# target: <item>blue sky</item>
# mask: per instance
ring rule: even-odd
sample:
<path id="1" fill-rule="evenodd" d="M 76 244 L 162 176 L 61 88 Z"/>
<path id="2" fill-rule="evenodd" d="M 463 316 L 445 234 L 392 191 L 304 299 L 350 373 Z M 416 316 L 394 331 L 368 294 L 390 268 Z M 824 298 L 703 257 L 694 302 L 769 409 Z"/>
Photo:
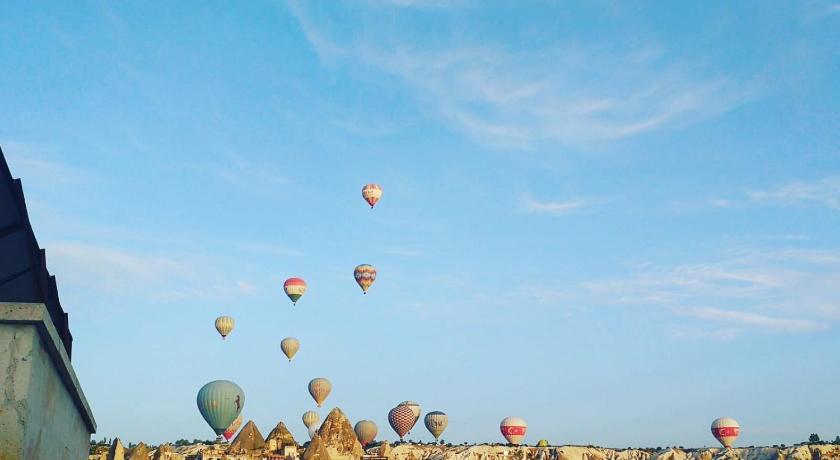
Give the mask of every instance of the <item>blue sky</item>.
<path id="1" fill-rule="evenodd" d="M 742 423 L 741 445 L 797 442 L 816 432 L 827 438 L 840 434 L 837 351 L 840 347 L 840 145 L 837 83 L 840 4 L 833 2 L 699 2 L 668 5 L 651 2 L 480 2 L 465 0 L 366 0 L 355 2 L 187 2 L 151 5 L 141 2 L 11 2 L 0 17 L 0 142 L 15 175 L 23 179 L 30 215 L 72 321 L 75 366 L 104 436 L 149 442 L 213 436 L 195 408 L 195 393 L 207 381 L 223 378 L 238 382 L 247 393 L 244 414 L 266 432 L 282 418 L 299 439 L 307 437 L 299 415 L 314 407 L 305 387 L 311 377 L 328 376 L 335 387 L 323 411 L 338 404 L 352 420 L 373 419 L 388 440 L 387 411 L 403 399 L 450 414 L 446 441 L 499 441 L 498 422 L 508 414 L 529 421 L 528 441 L 608 445 L 714 445 L 707 426 L 717 416 L 732 416 Z M 380 272 L 376 283 L 364 297 L 351 276 L 358 263 L 372 263 Z M 294 309 L 282 293 L 283 279 L 305 277 L 310 289 Z M 373 212 L 361 200 L 360 188 L 370 181 L 383 185 L 384 198 Z M 301 339 L 302 349 L 291 366 L 280 355 L 279 340 L 290 335 Z M 223 344 L 212 322 L 221 313 L 235 316 L 238 327 Z M 412 438 L 432 439 L 419 425 Z"/>

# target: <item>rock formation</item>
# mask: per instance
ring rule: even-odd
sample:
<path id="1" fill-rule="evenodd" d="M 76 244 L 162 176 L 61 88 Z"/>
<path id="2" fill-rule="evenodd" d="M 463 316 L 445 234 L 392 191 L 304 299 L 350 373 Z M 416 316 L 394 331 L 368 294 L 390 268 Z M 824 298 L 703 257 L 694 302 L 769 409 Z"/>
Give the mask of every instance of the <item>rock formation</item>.
<path id="1" fill-rule="evenodd" d="M 231 444 L 230 449 L 232 452 L 251 451 L 263 449 L 266 447 L 265 441 L 255 424 L 252 420 L 249 420 L 242 429 Z"/>
<path id="2" fill-rule="evenodd" d="M 390 458 L 392 454 L 392 448 L 389 442 L 386 439 L 379 447 L 376 453 L 380 456 L 383 457 Z"/>
<path id="3" fill-rule="evenodd" d="M 318 431 L 318 435 L 322 440 L 330 453 L 334 456 L 339 456 L 354 459 L 359 459 L 364 453 L 363 449 L 356 436 L 352 426 L 349 420 L 340 408 L 336 407 L 330 412 Z"/>
<path id="4" fill-rule="evenodd" d="M 307 448 L 304 452 L 301 460 L 331 460 L 330 456 L 326 449 L 324 441 L 321 438 L 317 433 L 310 442 Z"/>
<path id="5" fill-rule="evenodd" d="M 131 450 L 131 453 L 127 460 L 149 460 L 150 452 L 148 448 L 145 444 L 141 442 Z"/>
<path id="6" fill-rule="evenodd" d="M 125 449 L 119 438 L 114 438 L 108 452 L 107 460 L 125 460 Z"/>
<path id="7" fill-rule="evenodd" d="M 159 446 L 152 457 L 152 460 L 179 460 L 183 459 L 183 456 L 174 452 L 173 448 L 168 444 L 164 444 Z"/>
<path id="8" fill-rule="evenodd" d="M 716 448 L 686 449 L 670 448 L 657 450 L 627 449 L 620 450 L 585 446 L 560 446 L 549 449 L 549 460 L 840 460 L 840 445 L 799 445 L 785 448 L 775 448 L 767 447 L 726 449 Z M 545 449 L 528 446 L 515 447 L 500 445 L 478 445 L 445 447 L 434 445 L 418 445 L 402 443 L 392 448 L 384 443 L 370 450 L 373 454 L 393 460 L 543 460 Z"/>
<path id="9" fill-rule="evenodd" d="M 265 440 L 270 450 L 279 450 L 286 446 L 298 446 L 293 436 L 281 420 L 276 426 L 268 435 Z"/>

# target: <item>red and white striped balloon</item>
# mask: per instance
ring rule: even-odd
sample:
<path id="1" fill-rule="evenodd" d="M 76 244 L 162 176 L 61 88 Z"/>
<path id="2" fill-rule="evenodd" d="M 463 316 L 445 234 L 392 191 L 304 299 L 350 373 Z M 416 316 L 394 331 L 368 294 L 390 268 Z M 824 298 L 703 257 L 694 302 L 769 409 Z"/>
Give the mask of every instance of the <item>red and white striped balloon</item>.
<path id="1" fill-rule="evenodd" d="M 525 436 L 527 429 L 527 424 L 524 419 L 517 417 L 507 417 L 500 423 L 500 430 L 505 439 L 511 444 L 518 445 Z"/>
<path id="2" fill-rule="evenodd" d="M 740 427 L 738 422 L 731 418 L 723 417 L 725 418 L 719 418 L 713 421 L 711 427 L 711 431 L 714 437 L 726 448 L 731 448 L 734 442 L 740 434 Z"/>
<path id="3" fill-rule="evenodd" d="M 411 407 L 401 405 L 394 408 L 389 412 L 388 417 L 389 424 L 402 440 L 406 433 L 408 433 L 414 425 L 416 421 L 414 413 Z"/>

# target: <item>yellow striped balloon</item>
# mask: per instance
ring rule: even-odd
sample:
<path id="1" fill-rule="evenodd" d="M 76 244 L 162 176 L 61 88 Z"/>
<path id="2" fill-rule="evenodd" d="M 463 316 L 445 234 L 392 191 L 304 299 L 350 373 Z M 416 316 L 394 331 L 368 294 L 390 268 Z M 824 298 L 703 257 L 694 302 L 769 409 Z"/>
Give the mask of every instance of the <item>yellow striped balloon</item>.
<path id="1" fill-rule="evenodd" d="M 235 322 L 233 318 L 229 316 L 219 316 L 215 321 L 215 327 L 224 340 L 229 333 L 233 330 Z"/>
<path id="2" fill-rule="evenodd" d="M 424 419 L 424 423 L 426 427 L 437 441 L 448 425 L 448 418 L 445 413 L 438 411 L 434 411 L 427 414 Z"/>
<path id="3" fill-rule="evenodd" d="M 302 418 L 304 425 L 308 428 L 312 427 L 312 426 L 317 424 L 320 420 L 319 414 L 314 411 L 308 411 L 303 414 Z"/>
<path id="4" fill-rule="evenodd" d="M 315 401 L 318 407 L 321 407 L 323 403 L 331 392 L 331 384 L 329 380 L 325 378 L 315 378 L 310 381 L 308 386 L 309 392 Z"/>
<path id="5" fill-rule="evenodd" d="M 364 448 L 366 446 L 374 440 L 378 432 L 378 428 L 376 424 L 372 421 L 368 420 L 362 420 L 357 423 L 354 427 L 354 431 L 359 441 Z"/>
<path id="6" fill-rule="evenodd" d="M 281 342 L 281 349 L 288 359 L 290 362 L 299 349 L 300 345 L 298 339 L 291 337 L 286 337 Z"/>
<path id="7" fill-rule="evenodd" d="M 354 278 L 365 294 L 376 279 L 377 273 L 376 269 L 372 265 L 366 264 L 360 264 L 354 270 Z"/>
<path id="8" fill-rule="evenodd" d="M 382 195 L 382 188 L 377 184 L 368 184 L 363 187 L 362 191 L 362 195 L 366 202 L 370 205 L 372 210 L 376 204 L 380 199 Z"/>

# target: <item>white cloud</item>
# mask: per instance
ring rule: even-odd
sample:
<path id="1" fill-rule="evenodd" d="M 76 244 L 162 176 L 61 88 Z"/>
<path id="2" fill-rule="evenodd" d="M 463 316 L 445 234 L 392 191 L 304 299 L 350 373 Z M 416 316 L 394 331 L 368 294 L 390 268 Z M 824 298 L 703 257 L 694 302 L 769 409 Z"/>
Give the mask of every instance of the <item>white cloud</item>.
<path id="1" fill-rule="evenodd" d="M 423 255 L 423 252 L 419 250 L 410 248 L 393 247 L 387 249 L 384 251 L 386 254 L 400 257 L 419 257 Z"/>
<path id="2" fill-rule="evenodd" d="M 740 330 L 757 329 L 795 333 L 821 331 L 829 328 L 832 321 L 840 320 L 840 250 L 781 249 L 777 250 L 748 250 L 731 253 L 724 257 L 704 263 L 669 265 L 657 265 L 647 264 L 633 267 L 626 276 L 585 282 L 581 284 L 588 302 L 595 306 L 630 305 L 662 308 L 675 314 L 701 320 L 726 323 L 730 328 Z"/>
<path id="3" fill-rule="evenodd" d="M 256 287 L 251 283 L 240 280 L 232 280 L 207 268 L 214 265 L 201 256 L 190 254 L 159 254 L 78 242 L 57 242 L 49 246 L 47 253 L 50 271 L 56 275 L 62 285 L 110 295 L 117 294 L 159 299 L 196 298 L 229 298 L 236 295 L 250 295 L 256 293 Z"/>
<path id="4" fill-rule="evenodd" d="M 802 205 L 819 205 L 840 211 L 840 175 L 835 175 L 812 181 L 794 181 L 772 189 L 751 191 L 746 194 L 749 200 L 758 203 L 783 206 Z"/>
<path id="5" fill-rule="evenodd" d="M 381 5 L 408 8 L 452 8 L 463 7 L 473 2 L 469 0 L 368 0 L 368 3 L 375 5 Z"/>
<path id="6" fill-rule="evenodd" d="M 1 145 L 13 176 L 21 179 L 24 184 L 33 184 L 40 187 L 52 187 L 56 184 L 78 184 L 91 179 L 90 175 L 81 169 L 62 162 L 53 160 L 52 157 L 57 156 L 55 147 L 49 144 L 27 142 L 5 141 Z"/>
<path id="7" fill-rule="evenodd" d="M 721 322 L 728 324 L 737 324 L 775 330 L 790 332 L 803 332 L 820 331 L 828 329 L 828 323 L 813 320 L 782 318 L 772 317 L 760 314 L 726 310 L 714 308 L 692 308 L 679 311 L 679 313 L 689 316 Z"/>
<path id="8" fill-rule="evenodd" d="M 495 145 L 524 147 L 542 141 L 570 143 L 613 140 L 667 127 L 691 123 L 732 109 L 753 97 L 756 87 L 725 75 L 710 75 L 693 65 L 666 59 L 658 47 L 653 46 L 616 52 L 610 47 L 559 45 L 528 51 L 513 51 L 487 44 L 456 44 L 448 48 L 424 48 L 395 41 L 392 34 L 362 42 L 330 37 L 329 26 L 317 27 L 301 3 L 291 3 L 291 10 L 298 20 L 305 35 L 322 59 L 330 63 L 362 64 L 398 78 L 411 90 L 423 110 L 477 141 Z M 374 31 L 365 37 L 376 36 Z"/>
<path id="9" fill-rule="evenodd" d="M 526 196 L 523 207 L 524 211 L 530 213 L 558 215 L 564 215 L 579 209 L 587 205 L 586 200 L 578 200 L 553 202 L 538 201 Z"/>

